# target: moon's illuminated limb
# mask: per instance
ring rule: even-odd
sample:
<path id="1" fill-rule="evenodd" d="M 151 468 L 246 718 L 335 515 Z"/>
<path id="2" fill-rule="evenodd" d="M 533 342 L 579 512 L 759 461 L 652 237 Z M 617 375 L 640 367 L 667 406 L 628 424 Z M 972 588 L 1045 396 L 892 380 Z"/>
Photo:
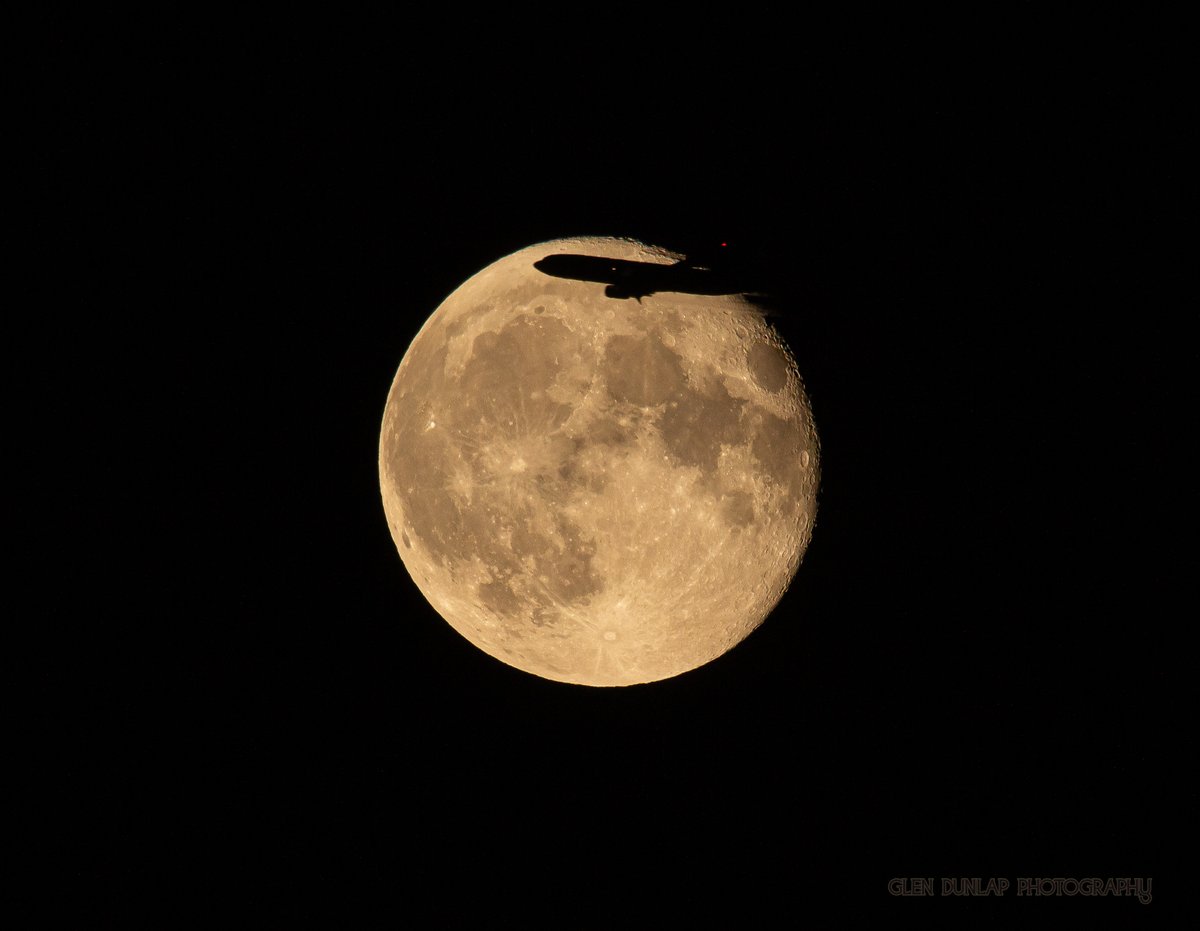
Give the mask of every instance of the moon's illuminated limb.
<path id="1" fill-rule="evenodd" d="M 609 238 L 541 243 L 499 260 L 464 283 L 431 315 L 403 358 L 387 400 L 380 440 L 381 493 L 392 534 L 411 577 L 438 612 L 467 639 L 501 661 L 545 678 L 590 685 L 625 685 L 671 677 L 720 656 L 760 624 L 784 593 L 809 541 L 815 513 L 820 447 L 793 357 L 761 315 L 740 297 L 660 293 L 636 301 L 605 298 L 603 284 L 548 277 L 532 264 L 550 253 L 570 252 L 667 264 L 678 257 L 637 243 Z"/>

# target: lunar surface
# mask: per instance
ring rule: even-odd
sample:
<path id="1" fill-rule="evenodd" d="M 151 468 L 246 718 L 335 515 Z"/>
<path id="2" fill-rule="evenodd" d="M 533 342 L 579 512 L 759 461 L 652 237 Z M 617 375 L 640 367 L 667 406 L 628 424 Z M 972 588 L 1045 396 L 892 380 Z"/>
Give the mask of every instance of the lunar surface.
<path id="1" fill-rule="evenodd" d="M 562 252 L 671 265 L 680 256 L 627 240 L 588 238 L 541 243 L 504 257 L 460 285 L 429 318 L 403 357 L 386 402 L 378 453 L 382 498 L 391 533 L 407 570 L 430 604 L 466 639 L 495 658 L 539 677 L 594 686 L 630 685 L 672 677 L 719 657 L 753 631 L 775 607 L 793 577 L 812 533 L 818 480 L 818 437 L 793 356 L 754 305 L 740 297 L 658 293 L 636 300 L 605 297 L 605 284 L 550 277 L 532 266 L 544 256 Z"/>

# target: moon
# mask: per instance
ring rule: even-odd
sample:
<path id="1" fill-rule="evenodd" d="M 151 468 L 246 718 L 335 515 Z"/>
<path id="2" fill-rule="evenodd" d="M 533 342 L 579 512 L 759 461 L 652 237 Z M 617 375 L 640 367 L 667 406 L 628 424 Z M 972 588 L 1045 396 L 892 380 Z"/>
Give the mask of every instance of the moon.
<path id="1" fill-rule="evenodd" d="M 502 258 L 465 281 L 430 316 L 402 358 L 386 401 L 378 449 L 383 509 L 404 566 L 429 603 L 463 637 L 498 660 L 542 678 L 590 686 L 623 686 L 667 679 L 708 663 L 740 642 L 769 615 L 794 577 L 813 531 L 819 475 L 819 444 L 810 406 L 792 353 L 754 305 L 740 295 L 651 294 L 640 301 L 606 297 L 604 284 L 552 277 L 534 269 L 534 261 L 562 252 L 667 265 L 681 258 L 663 249 L 624 239 L 582 238 L 539 243 Z"/>

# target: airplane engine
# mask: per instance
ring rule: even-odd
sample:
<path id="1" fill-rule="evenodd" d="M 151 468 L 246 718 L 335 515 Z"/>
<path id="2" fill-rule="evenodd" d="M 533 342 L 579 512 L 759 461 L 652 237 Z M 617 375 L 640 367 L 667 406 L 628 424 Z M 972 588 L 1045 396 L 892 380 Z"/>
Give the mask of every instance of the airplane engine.
<path id="1" fill-rule="evenodd" d="M 626 299 L 635 297 L 639 297 L 633 290 L 628 290 L 620 285 L 614 284 L 610 284 L 605 287 L 604 295 L 609 298 Z"/>

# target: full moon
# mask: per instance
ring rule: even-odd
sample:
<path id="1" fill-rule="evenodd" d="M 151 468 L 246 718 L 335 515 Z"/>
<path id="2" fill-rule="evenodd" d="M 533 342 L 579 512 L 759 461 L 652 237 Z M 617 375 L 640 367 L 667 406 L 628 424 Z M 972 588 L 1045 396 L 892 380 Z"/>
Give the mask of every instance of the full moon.
<path id="1" fill-rule="evenodd" d="M 636 299 L 606 296 L 604 283 L 550 276 L 533 264 L 559 252 L 668 266 L 681 256 L 627 239 L 581 238 L 540 243 L 498 260 L 459 286 L 427 320 L 404 355 L 387 398 L 380 435 L 379 468 L 384 512 L 403 563 L 426 599 L 455 630 L 480 649 L 509 665 L 547 679 L 592 686 L 634 685 L 669 678 L 708 663 L 739 643 L 767 617 L 790 584 L 810 539 L 816 510 L 819 446 L 811 411 L 792 353 L 754 304 L 740 296 L 661 291 Z"/>

